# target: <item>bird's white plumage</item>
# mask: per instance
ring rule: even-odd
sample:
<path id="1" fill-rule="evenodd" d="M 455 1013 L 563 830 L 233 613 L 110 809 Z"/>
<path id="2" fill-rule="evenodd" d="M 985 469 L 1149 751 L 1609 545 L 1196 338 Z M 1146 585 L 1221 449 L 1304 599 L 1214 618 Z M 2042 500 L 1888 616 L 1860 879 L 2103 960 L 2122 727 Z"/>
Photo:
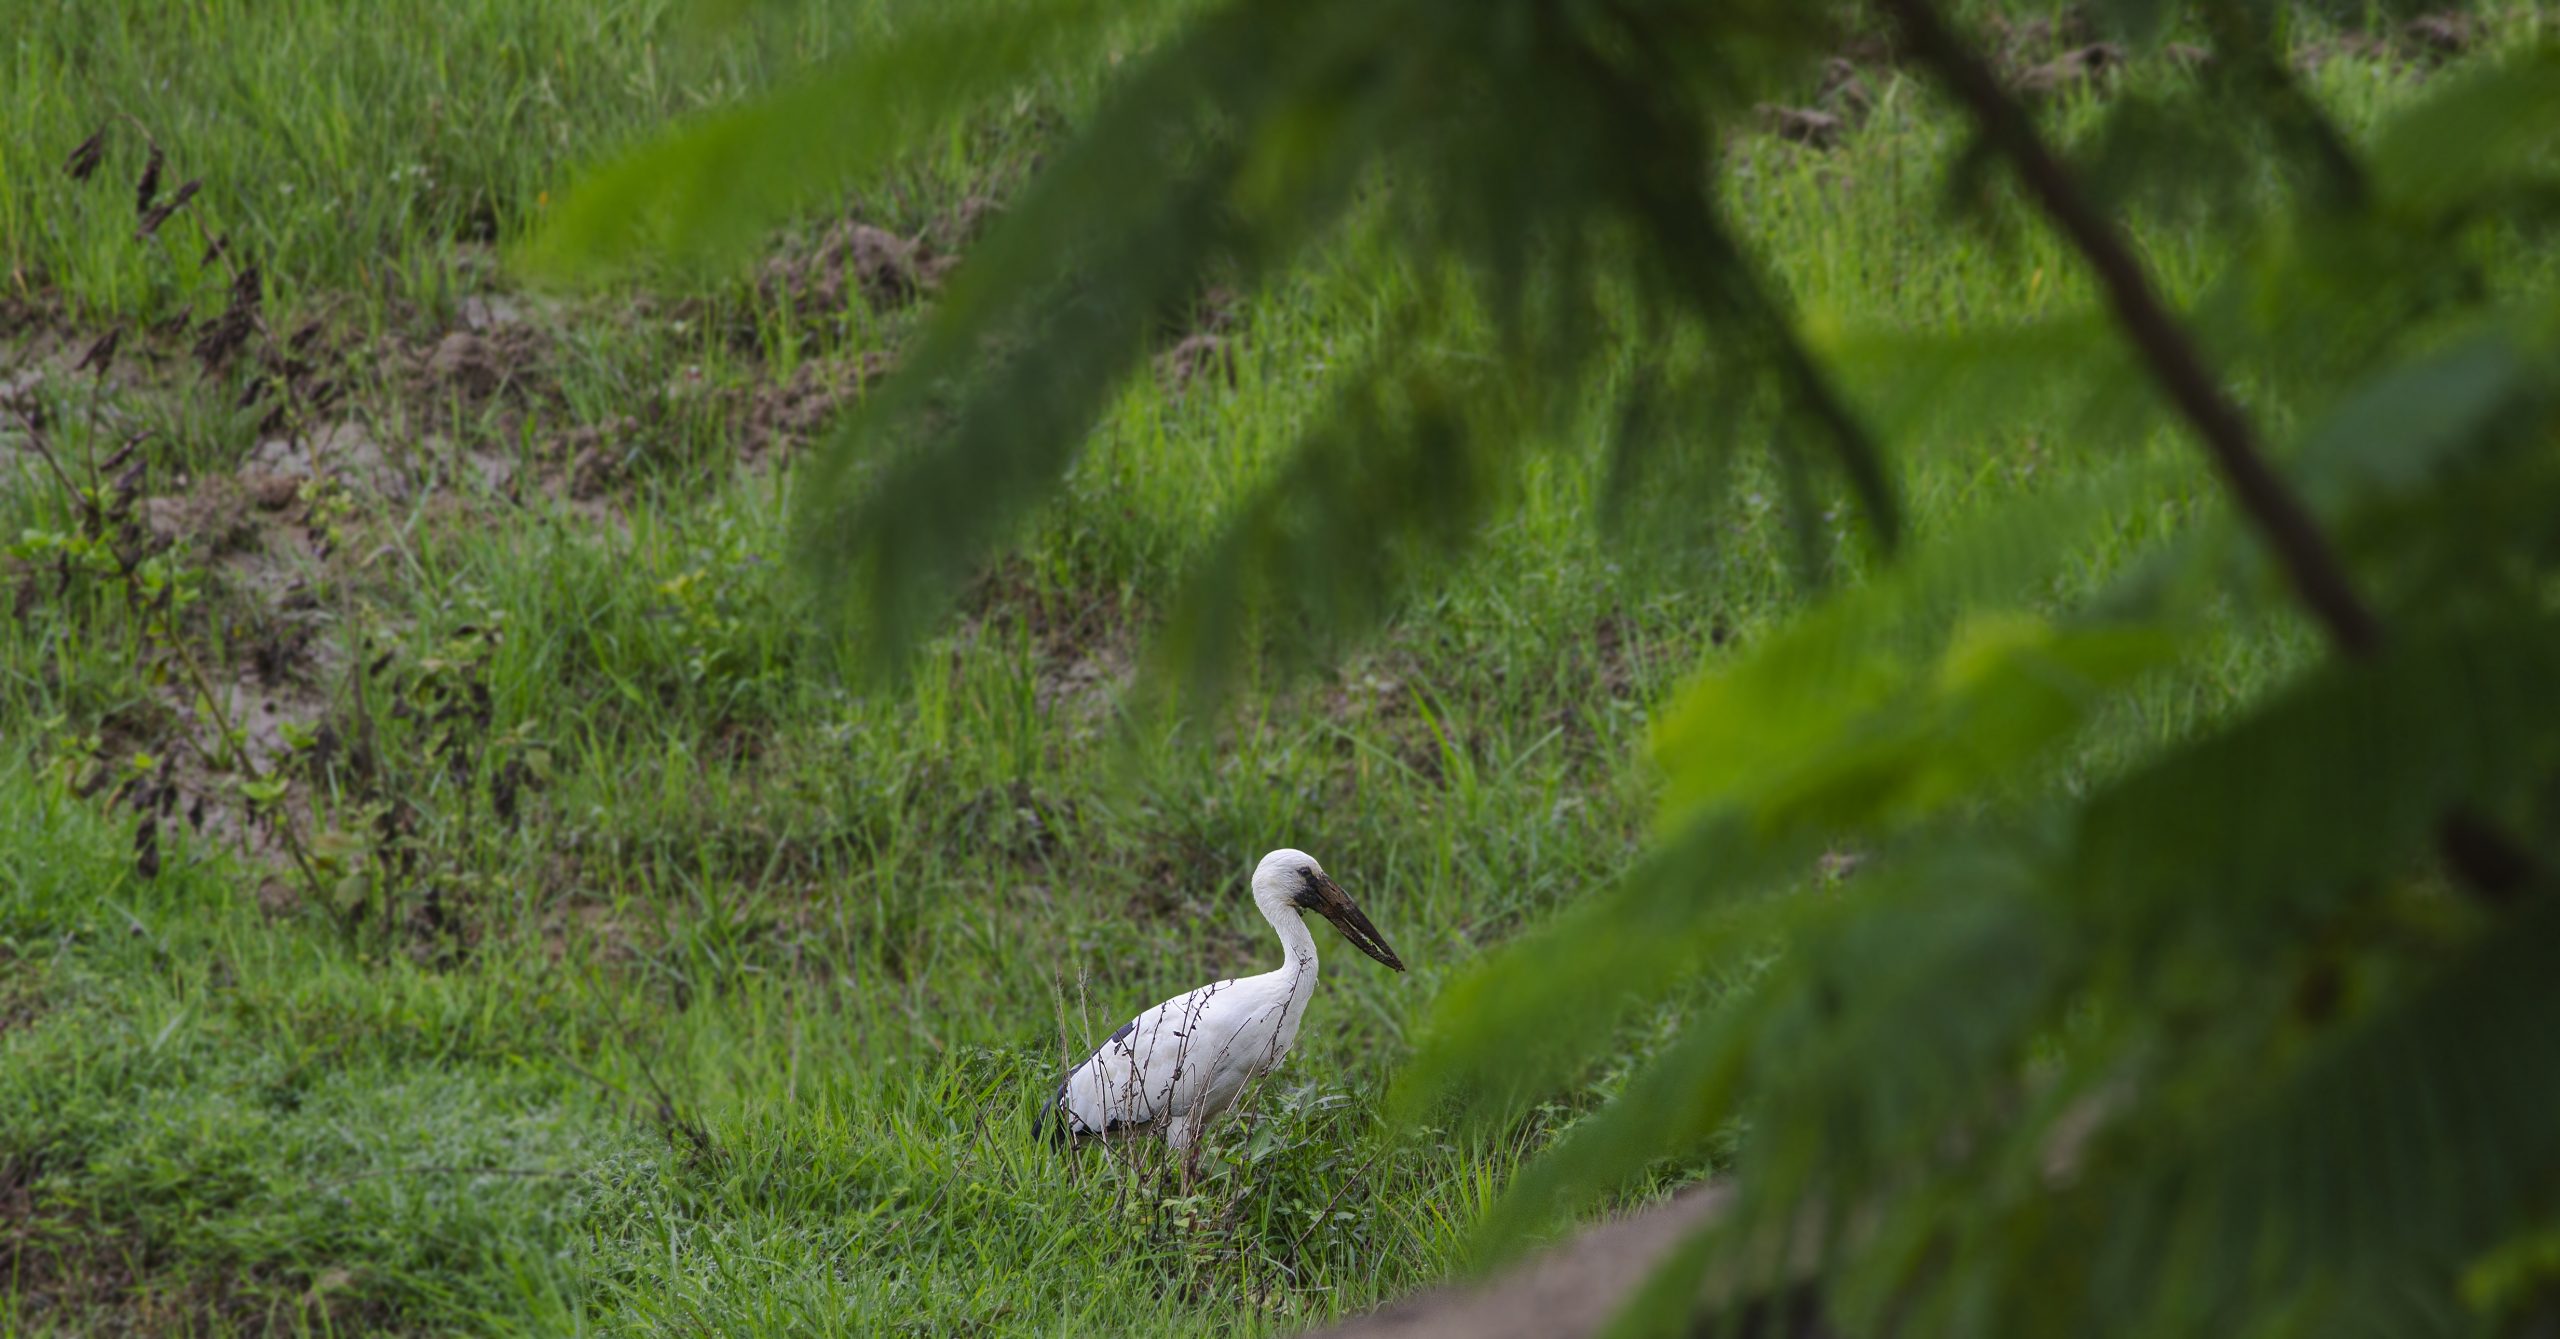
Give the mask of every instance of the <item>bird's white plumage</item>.
<path id="1" fill-rule="evenodd" d="M 1277 933 L 1284 951 L 1281 965 L 1269 973 L 1215 982 L 1159 1003 L 1116 1031 L 1090 1057 L 1067 1075 L 1051 1101 L 1060 1132 L 1082 1138 L 1160 1134 L 1178 1151 L 1190 1153 L 1208 1122 L 1233 1107 L 1254 1079 L 1268 1073 L 1288 1056 L 1319 974 L 1315 941 L 1301 913 L 1318 886 L 1341 898 L 1311 857 L 1286 847 L 1263 857 L 1252 880 L 1254 901 Z M 1374 929 L 1352 909 L 1347 914 L 1374 938 Z M 1401 969 L 1384 946 L 1370 952 Z"/>

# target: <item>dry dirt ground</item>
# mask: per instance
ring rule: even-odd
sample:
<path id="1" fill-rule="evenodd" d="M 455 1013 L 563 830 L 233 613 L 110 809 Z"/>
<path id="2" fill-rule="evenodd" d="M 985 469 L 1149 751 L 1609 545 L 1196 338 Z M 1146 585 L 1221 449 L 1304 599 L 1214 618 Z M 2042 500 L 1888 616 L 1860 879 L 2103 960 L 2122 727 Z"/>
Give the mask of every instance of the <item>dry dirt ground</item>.
<path id="1" fill-rule="evenodd" d="M 1442 1287 L 1409 1297 L 1314 1335 L 1311 1339 L 1578 1339 L 1601 1334 L 1657 1266 L 1688 1236 L 1708 1225 L 1730 1200 L 1731 1190 L 1723 1184 L 1694 1185 L 1658 1205 L 1595 1225 L 1485 1282 Z M 1739 1339 L 1832 1339 L 1837 1333 L 1821 1319 L 1809 1293 L 1794 1293 L 1777 1303 L 1743 1307 L 1720 1333 Z"/>

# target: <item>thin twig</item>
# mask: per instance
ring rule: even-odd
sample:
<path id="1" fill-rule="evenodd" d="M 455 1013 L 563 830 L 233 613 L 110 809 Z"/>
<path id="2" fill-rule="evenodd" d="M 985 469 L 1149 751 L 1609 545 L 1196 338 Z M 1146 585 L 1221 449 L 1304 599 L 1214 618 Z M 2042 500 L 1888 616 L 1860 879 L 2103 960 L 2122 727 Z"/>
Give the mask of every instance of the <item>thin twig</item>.
<path id="1" fill-rule="evenodd" d="M 168 628 L 164 648 L 174 653 L 212 717 L 224 749 L 219 759 L 190 735 L 184 742 L 208 767 L 226 766 L 256 782 L 263 775 L 239 740 L 210 683 L 173 621 Z M 98 488 L 86 494 L 66 476 L 54 455 L 40 426 L 22 407 L 12 404 L 11 411 L 25 427 L 32 443 L 52 471 L 66 494 L 96 516 Z M 297 869 L 315 900 L 325 891 L 289 815 L 279 812 L 270 826 L 284 844 Z M 146 642 L 151 639 L 147 616 L 144 629 Z M 88 410 L 94 420 L 98 406 L 93 402 Z M 133 571 L 129 566 L 122 575 L 129 582 Z M 245 847 L 246 826 L 241 830 Z"/>
<path id="2" fill-rule="evenodd" d="M 623 1036 L 626 1049 L 640 1068 L 657 1104 L 653 1113 L 644 1098 L 622 1083 L 599 1074 L 572 1059 L 557 1046 L 546 1048 L 554 1062 L 627 1101 L 635 1118 L 655 1119 L 665 1131 L 683 1135 L 701 1157 L 708 1159 L 717 1158 L 719 1149 L 706 1130 L 685 1116 L 651 1070 L 626 1031 Z"/>
<path id="3" fill-rule="evenodd" d="M 1881 0 L 1898 20 L 1911 50 L 1967 107 L 1992 149 L 2008 161 L 2032 196 L 2097 276 L 2122 329 L 2198 436 L 2239 503 L 2276 554 L 2289 582 L 2334 643 L 2351 658 L 2371 658 L 2384 644 L 2384 625 L 2355 591 L 2341 560 L 2307 508 L 2266 461 L 2248 418 L 2207 369 L 2194 344 L 2157 295 L 2120 229 L 2093 206 L 2073 181 L 2068 169 L 2040 138 L 2022 105 L 2004 89 L 1992 71 L 1951 33 L 1927 0 Z"/>
<path id="4" fill-rule="evenodd" d="M 708 1161 L 717 1161 L 721 1151 L 706 1129 L 685 1114 L 670 1092 L 658 1079 L 640 1048 L 632 1043 L 632 1039 L 626 1034 L 624 1041 L 631 1058 L 638 1066 L 657 1101 L 657 1118 L 665 1127 L 683 1135 L 693 1146 L 698 1156 Z"/>
<path id="5" fill-rule="evenodd" d="M 265 776 L 246 750 L 245 730 L 236 731 L 210 681 L 172 621 L 166 646 L 176 654 L 212 719 L 224 747 L 224 763 L 254 783 Z M 282 841 L 316 904 L 324 904 L 326 889 L 311 861 L 292 818 L 280 798 L 270 813 L 269 830 Z M 209 767 L 216 761 L 191 734 L 185 741 Z M 241 827 L 243 848 L 247 839 L 247 824 Z"/>
<path id="6" fill-rule="evenodd" d="M 30 443 L 52 472 L 66 496 L 78 503 L 86 510 L 94 513 L 95 505 L 67 475 L 52 452 L 47 438 L 36 419 L 13 399 L 9 404 L 12 415 L 18 419 L 28 434 Z"/>
<path id="7" fill-rule="evenodd" d="M 1383 1141 L 1374 1148 L 1350 1177 L 1339 1183 L 1315 1219 L 1292 1234 L 1291 1255 L 1293 1263 L 1305 1264 L 1303 1249 L 1306 1233 L 1313 1230 L 1330 1217 L 1342 1194 L 1352 1185 L 1365 1179 L 1386 1149 Z"/>

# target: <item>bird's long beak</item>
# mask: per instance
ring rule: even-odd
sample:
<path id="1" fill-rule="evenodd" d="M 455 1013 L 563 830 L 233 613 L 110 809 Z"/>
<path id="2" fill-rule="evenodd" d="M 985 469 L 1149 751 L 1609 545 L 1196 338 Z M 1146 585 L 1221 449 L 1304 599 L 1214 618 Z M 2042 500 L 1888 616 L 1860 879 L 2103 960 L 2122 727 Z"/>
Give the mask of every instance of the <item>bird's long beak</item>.
<path id="1" fill-rule="evenodd" d="M 1333 923 L 1345 938 L 1367 955 L 1397 971 L 1405 971 L 1404 965 L 1365 915 L 1330 877 L 1316 875 L 1319 900 L 1314 909 Z"/>

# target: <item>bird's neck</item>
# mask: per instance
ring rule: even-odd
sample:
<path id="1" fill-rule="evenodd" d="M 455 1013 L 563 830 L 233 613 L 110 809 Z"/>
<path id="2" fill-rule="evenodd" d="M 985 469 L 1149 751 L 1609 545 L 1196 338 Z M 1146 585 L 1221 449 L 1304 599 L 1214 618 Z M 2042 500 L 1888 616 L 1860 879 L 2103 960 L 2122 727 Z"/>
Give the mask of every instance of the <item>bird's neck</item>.
<path id="1" fill-rule="evenodd" d="M 1311 975 L 1316 971 L 1317 959 L 1314 937 L 1302 914 L 1292 908 L 1273 909 L 1265 908 L 1264 913 L 1276 931 L 1283 948 L 1283 961 L 1280 971 L 1287 973 L 1302 971 Z"/>

